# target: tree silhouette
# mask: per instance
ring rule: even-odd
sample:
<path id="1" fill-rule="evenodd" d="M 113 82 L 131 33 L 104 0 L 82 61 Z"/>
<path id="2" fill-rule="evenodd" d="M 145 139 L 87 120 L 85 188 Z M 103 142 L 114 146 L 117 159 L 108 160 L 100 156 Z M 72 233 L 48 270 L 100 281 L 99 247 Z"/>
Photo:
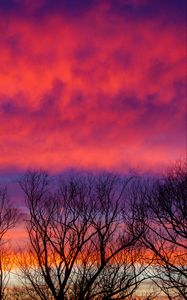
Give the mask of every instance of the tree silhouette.
<path id="1" fill-rule="evenodd" d="M 107 174 L 96 176 L 80 176 L 63 179 L 55 190 L 50 187 L 50 176 L 44 172 L 27 172 L 20 184 L 24 192 L 26 201 L 30 216 L 27 225 L 30 244 L 26 257 L 22 259 L 20 266 L 25 287 L 30 295 L 34 299 L 35 295 L 44 300 L 54 299 L 58 300 L 69 299 L 77 299 L 81 300 L 90 299 L 125 299 L 132 295 L 143 279 L 141 275 L 147 267 L 142 263 L 140 239 L 144 233 L 145 229 L 139 221 L 133 209 L 132 201 L 128 201 L 126 191 L 130 179 L 123 179 L 118 176 Z"/>
<path id="2" fill-rule="evenodd" d="M 0 299 L 2 300 L 6 299 L 6 290 L 9 280 L 10 273 L 11 269 L 10 254 L 10 252 L 6 244 L 7 243 L 4 239 L 5 236 L 8 231 L 15 226 L 17 220 L 19 215 L 17 210 L 13 208 L 8 196 L 6 187 L 0 187 Z"/>
<path id="3" fill-rule="evenodd" d="M 168 299 L 187 299 L 187 166 L 184 164 L 178 164 L 166 174 L 163 178 L 159 180 L 150 187 L 148 192 L 148 187 L 141 188 L 142 202 L 139 207 L 139 211 L 142 215 L 142 219 L 147 227 L 147 232 L 143 239 L 146 246 L 151 250 L 155 257 L 155 261 L 151 275 L 154 281 L 168 297 Z"/>

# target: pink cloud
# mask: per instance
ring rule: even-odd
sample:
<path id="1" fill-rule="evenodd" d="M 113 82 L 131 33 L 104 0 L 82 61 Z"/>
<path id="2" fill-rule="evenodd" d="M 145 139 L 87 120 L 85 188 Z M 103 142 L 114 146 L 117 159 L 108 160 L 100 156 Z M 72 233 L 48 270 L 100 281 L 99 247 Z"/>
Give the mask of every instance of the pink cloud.
<path id="1" fill-rule="evenodd" d="M 0 136 L 2 144 L 0 151 L 0 167 L 15 166 L 22 168 L 33 167 L 42 167 L 54 170 L 60 170 L 68 167 L 120 169 L 127 165 L 148 168 L 167 163 L 184 155 L 183 131 L 185 127 L 184 115 L 185 89 L 185 40 L 183 32 L 178 32 L 177 27 L 167 24 L 163 27 L 163 19 L 128 21 L 123 17 L 108 14 L 107 9 L 99 6 L 96 10 L 88 11 L 83 17 L 69 20 L 65 17 L 49 16 L 38 21 L 13 18 L 10 23 L 6 19 L 2 19 L 3 37 L 0 42 L 1 53 L 0 60 L 0 117 L 1 121 Z M 174 132 L 176 143 L 171 137 Z M 177 100 L 180 105 L 176 105 Z"/>

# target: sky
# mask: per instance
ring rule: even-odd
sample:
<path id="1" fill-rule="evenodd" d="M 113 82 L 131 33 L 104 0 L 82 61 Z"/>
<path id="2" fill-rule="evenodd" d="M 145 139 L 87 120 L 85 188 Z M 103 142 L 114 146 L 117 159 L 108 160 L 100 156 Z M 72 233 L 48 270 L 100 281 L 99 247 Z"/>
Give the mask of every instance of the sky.
<path id="1" fill-rule="evenodd" d="M 185 158 L 186 148 L 186 20 L 186 5 L 184 0 L 66 0 L 0 0 L 0 176 L 19 174 L 30 168 L 40 168 L 55 172 L 61 172 L 67 169 L 110 170 L 124 172 L 129 169 L 152 170 L 160 170 L 177 160 Z"/>

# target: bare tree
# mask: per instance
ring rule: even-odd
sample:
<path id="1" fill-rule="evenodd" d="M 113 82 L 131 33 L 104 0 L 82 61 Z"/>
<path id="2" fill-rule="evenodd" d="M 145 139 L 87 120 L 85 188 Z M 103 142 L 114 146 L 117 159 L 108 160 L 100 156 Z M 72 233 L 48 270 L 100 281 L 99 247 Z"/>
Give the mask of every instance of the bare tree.
<path id="1" fill-rule="evenodd" d="M 0 299 L 4 299 L 3 300 L 7 299 L 8 284 L 10 279 L 10 275 L 12 267 L 11 252 L 9 248 L 4 244 L 5 245 L 1 245 L 0 250 L 0 289 L 1 297 Z"/>
<path id="2" fill-rule="evenodd" d="M 27 291 L 24 286 L 16 285 L 8 287 L 7 295 L 7 299 L 5 300 L 31 300 L 32 298 L 28 295 Z"/>
<path id="3" fill-rule="evenodd" d="M 146 224 L 148 230 L 146 235 L 144 235 L 144 243 L 151 251 L 155 257 L 155 262 L 150 275 L 152 276 L 154 281 L 167 296 L 170 299 L 187 299 L 187 166 L 185 165 L 179 164 L 169 171 L 164 178 L 160 179 L 149 188 L 149 192 L 141 189 L 140 194 L 142 194 L 145 201 L 141 203 L 139 210 L 142 214 L 142 218 Z M 145 192 L 147 196 L 145 198 Z"/>
<path id="4" fill-rule="evenodd" d="M 50 178 L 45 172 L 28 172 L 20 183 L 25 195 L 30 217 L 27 227 L 30 243 L 29 249 L 26 259 L 22 260 L 20 267 L 24 280 L 24 284 L 33 299 L 36 295 L 45 300 L 54 299 L 58 300 L 69 299 L 77 299 L 81 300 L 90 299 L 124 299 L 132 295 L 143 279 L 141 275 L 145 268 L 143 264 L 138 268 L 135 263 L 141 261 L 134 247 L 140 247 L 139 241 L 145 229 L 140 223 L 134 212 L 125 192 L 130 179 L 123 179 L 118 176 L 111 175 L 74 177 L 61 180 L 58 190 L 52 191 L 50 187 Z"/>
<path id="5" fill-rule="evenodd" d="M 18 211 L 14 208 L 13 208 L 8 196 L 7 191 L 7 189 L 3 187 L 0 187 L 0 300 L 4 300 L 7 296 L 6 291 L 10 275 L 11 267 L 10 255 L 10 251 L 8 250 L 7 243 L 4 238 L 9 230 L 14 227 L 18 218 Z"/>
<path id="6" fill-rule="evenodd" d="M 7 191 L 8 190 L 4 187 L 0 187 L 0 241 L 2 241 L 2 239 L 8 230 L 9 230 L 14 227 L 16 222 L 18 218 L 18 211 L 14 208 L 13 208 L 8 196 Z"/>
<path id="7" fill-rule="evenodd" d="M 105 267 L 94 282 L 92 286 L 87 294 L 85 298 L 88 299 L 101 299 L 105 300 L 116 299 L 129 299 L 134 293 L 145 278 L 144 272 L 147 266 L 144 262 L 141 250 L 139 246 L 135 251 L 134 247 L 130 247 L 129 249 L 125 249 L 112 259 L 112 262 Z M 82 292 L 86 284 L 94 274 L 95 270 L 96 270 L 94 262 L 90 257 L 86 257 L 82 262 L 82 264 L 76 266 L 76 272 L 73 283 L 71 286 L 71 295 L 70 299 L 81 299 Z"/>

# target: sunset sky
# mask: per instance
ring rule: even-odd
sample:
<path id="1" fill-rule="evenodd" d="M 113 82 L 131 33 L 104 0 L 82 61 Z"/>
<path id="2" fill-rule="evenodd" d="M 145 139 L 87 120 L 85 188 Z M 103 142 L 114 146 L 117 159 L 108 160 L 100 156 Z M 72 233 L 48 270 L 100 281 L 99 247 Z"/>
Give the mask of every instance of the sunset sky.
<path id="1" fill-rule="evenodd" d="M 153 170 L 161 170 L 176 160 L 185 158 L 186 145 L 186 40 L 185 15 L 186 5 L 184 0 L 64 0 L 0 0 L 0 171 L 1 177 L 5 174 L 19 174 L 30 168 L 41 168 L 57 173 L 70 168 L 79 169 L 116 170 L 122 172 L 132 168 L 148 171 Z"/>

